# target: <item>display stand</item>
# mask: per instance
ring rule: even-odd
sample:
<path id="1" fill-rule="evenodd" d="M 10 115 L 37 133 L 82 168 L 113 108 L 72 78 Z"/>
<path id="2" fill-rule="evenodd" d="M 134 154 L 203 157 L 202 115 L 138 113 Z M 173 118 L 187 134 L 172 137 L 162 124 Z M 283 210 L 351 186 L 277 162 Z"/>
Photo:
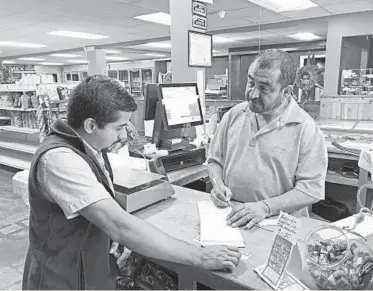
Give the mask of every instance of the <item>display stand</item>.
<path id="1" fill-rule="evenodd" d="M 195 129 L 193 128 L 178 129 L 168 130 L 165 129 L 161 112 L 161 103 L 157 101 L 154 123 L 154 128 L 153 132 L 152 143 L 156 145 L 157 148 L 161 149 L 165 149 L 169 151 L 169 152 L 173 152 L 183 150 L 188 150 L 196 148 L 196 146 L 191 144 L 186 140 L 185 141 L 184 136 L 193 137 L 188 133 L 193 133 L 193 129 L 195 134 Z M 178 140 L 182 140 L 179 142 L 174 142 Z"/>

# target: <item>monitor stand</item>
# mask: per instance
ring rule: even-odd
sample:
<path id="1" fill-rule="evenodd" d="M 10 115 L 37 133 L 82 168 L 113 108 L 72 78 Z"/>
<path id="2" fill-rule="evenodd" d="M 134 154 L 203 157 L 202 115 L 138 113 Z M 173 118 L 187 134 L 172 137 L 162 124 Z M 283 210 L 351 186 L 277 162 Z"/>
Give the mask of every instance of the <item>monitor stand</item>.
<path id="1" fill-rule="evenodd" d="M 161 115 L 161 103 L 157 102 L 156 110 L 155 114 L 153 135 L 152 139 L 152 143 L 156 145 L 157 148 L 161 149 L 165 149 L 171 152 L 189 150 L 196 148 L 196 146 L 190 143 L 183 137 L 183 133 L 182 129 L 166 130 L 163 123 Z M 195 133 L 195 128 L 190 128 L 190 132 L 194 131 Z"/>

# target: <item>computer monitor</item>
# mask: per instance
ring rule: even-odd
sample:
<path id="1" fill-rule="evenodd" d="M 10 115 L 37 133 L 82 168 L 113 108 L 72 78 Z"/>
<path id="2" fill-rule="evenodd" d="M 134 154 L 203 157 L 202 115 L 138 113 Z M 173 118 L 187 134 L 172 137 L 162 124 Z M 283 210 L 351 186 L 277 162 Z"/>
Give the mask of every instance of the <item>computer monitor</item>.
<path id="1" fill-rule="evenodd" d="M 161 106 L 161 114 L 164 126 L 166 130 L 170 130 L 182 128 L 186 128 L 203 124 L 203 117 L 201 104 L 198 92 L 197 84 L 193 83 L 175 83 L 171 84 L 159 84 L 158 88 L 159 92 L 158 96 Z"/>
<path id="2" fill-rule="evenodd" d="M 144 104 L 144 120 L 154 120 L 157 103 L 159 99 L 158 98 L 158 84 L 152 83 L 145 85 Z"/>

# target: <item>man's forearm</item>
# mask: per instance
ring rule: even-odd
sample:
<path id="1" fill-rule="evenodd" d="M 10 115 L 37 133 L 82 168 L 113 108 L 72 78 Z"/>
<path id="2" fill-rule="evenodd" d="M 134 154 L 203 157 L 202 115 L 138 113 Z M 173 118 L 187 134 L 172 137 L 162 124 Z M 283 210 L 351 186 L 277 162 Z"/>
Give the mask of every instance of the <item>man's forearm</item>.
<path id="1" fill-rule="evenodd" d="M 280 211 L 284 211 L 290 213 L 298 210 L 314 203 L 318 202 L 318 200 L 296 189 L 293 189 L 281 195 L 264 200 L 265 203 L 269 206 L 270 210 L 270 215 L 279 215 Z"/>
<path id="2" fill-rule="evenodd" d="M 223 173 L 223 168 L 219 164 L 214 162 L 210 162 L 208 165 L 208 170 L 209 176 L 211 181 L 213 181 L 213 177 L 215 177 L 216 181 L 221 188 L 222 183 L 224 186 Z"/>

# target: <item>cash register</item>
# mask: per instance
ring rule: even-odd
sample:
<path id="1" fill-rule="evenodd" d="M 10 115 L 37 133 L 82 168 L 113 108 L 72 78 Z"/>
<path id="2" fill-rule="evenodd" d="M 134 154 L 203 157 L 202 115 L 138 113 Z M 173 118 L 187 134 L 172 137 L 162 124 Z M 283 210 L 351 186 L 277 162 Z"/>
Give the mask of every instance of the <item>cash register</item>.
<path id="1" fill-rule="evenodd" d="M 152 167 L 164 167 L 165 172 L 167 172 L 196 165 L 203 164 L 205 160 L 205 148 L 198 148 L 189 141 L 196 137 L 196 133 L 195 126 L 204 124 L 201 104 L 196 83 L 172 83 L 170 84 L 147 84 L 145 90 L 145 107 L 144 105 L 145 121 L 154 119 L 154 125 L 152 137 L 152 144 L 155 144 L 157 149 L 166 151 L 168 155 L 161 156 L 156 154 L 139 154 L 138 151 L 130 151 L 130 155 L 140 157 L 142 155 L 149 159 L 153 159 Z"/>

